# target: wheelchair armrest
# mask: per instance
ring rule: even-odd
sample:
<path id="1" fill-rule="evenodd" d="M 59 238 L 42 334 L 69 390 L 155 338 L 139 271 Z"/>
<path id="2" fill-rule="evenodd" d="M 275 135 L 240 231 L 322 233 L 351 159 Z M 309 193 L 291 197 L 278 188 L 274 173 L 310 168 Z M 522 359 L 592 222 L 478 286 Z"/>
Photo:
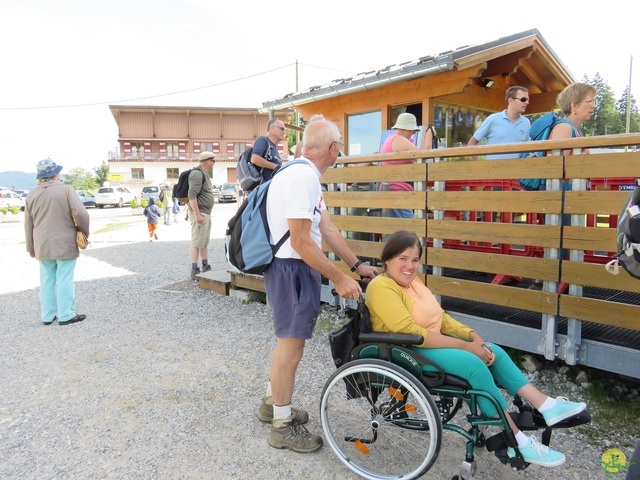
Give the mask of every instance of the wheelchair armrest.
<path id="1" fill-rule="evenodd" d="M 360 343 L 386 343 L 400 345 L 418 345 L 422 344 L 424 340 L 422 335 L 416 334 L 392 333 L 385 333 L 374 332 L 370 333 L 360 333 L 358 338 L 359 338 Z"/>

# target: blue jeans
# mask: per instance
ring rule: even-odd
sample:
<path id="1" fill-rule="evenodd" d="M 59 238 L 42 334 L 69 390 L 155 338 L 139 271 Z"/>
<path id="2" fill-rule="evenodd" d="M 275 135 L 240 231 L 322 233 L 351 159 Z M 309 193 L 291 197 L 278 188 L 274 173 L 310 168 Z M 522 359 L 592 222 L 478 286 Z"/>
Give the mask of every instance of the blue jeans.
<path id="1" fill-rule="evenodd" d="M 496 399 L 503 410 L 507 410 L 507 404 L 497 386 L 496 382 L 510 394 L 515 395 L 518 390 L 529 382 L 518 367 L 512 361 L 508 355 L 500 346 L 487 342 L 491 347 L 496 357 L 495 361 L 491 367 L 487 366 L 479 357 L 472 353 L 461 349 L 441 348 L 413 348 L 419 353 L 435 361 L 448 373 L 462 378 L 468 381 L 474 389 L 487 391 Z M 481 411 L 491 418 L 498 415 L 496 408 L 489 400 L 479 396 L 478 404 Z M 425 370 L 434 371 L 428 365 Z"/>
<path id="2" fill-rule="evenodd" d="M 76 315 L 75 310 L 76 306 L 75 297 L 74 272 L 77 259 L 56 260 L 40 260 L 40 288 L 41 320 L 45 323 L 51 323 L 57 315 L 59 322 L 68 321 Z"/>
<path id="3" fill-rule="evenodd" d="M 413 218 L 414 214 L 413 210 L 409 209 L 389 209 L 389 214 L 391 217 L 398 218 Z"/>

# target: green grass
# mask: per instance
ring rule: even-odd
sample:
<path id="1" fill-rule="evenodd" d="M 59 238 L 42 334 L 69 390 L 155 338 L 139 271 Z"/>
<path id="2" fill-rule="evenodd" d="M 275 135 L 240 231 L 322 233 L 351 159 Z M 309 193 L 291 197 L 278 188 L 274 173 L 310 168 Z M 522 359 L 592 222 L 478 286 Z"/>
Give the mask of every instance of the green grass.
<path id="1" fill-rule="evenodd" d="M 123 228 L 125 228 L 138 223 L 139 222 L 125 222 L 121 223 L 109 224 L 102 228 L 92 233 L 96 234 L 103 233 L 104 233 L 117 230 Z"/>
<path id="2" fill-rule="evenodd" d="M 609 384 L 597 380 L 585 391 L 593 423 L 578 428 L 584 434 L 597 445 L 602 444 L 602 437 L 603 433 L 607 435 L 613 443 L 620 442 L 621 447 L 633 447 L 637 438 L 640 437 L 640 403 L 638 399 L 632 400 L 618 394 Z M 620 433 L 624 433 L 624 438 Z"/>
<path id="3" fill-rule="evenodd" d="M 329 314 L 332 313 L 337 314 L 339 311 L 339 307 L 324 307 L 320 310 L 314 331 L 314 334 L 324 335 L 339 329 L 343 325 L 350 320 L 351 316 L 356 312 L 350 309 L 346 311 L 344 316 L 338 319 L 333 315 Z"/>

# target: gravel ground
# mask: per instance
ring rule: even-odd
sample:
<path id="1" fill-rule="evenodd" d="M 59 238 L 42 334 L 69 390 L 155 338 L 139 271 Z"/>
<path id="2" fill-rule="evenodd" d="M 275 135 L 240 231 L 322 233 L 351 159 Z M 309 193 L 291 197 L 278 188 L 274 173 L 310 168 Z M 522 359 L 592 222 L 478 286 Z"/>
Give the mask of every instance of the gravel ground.
<path id="1" fill-rule="evenodd" d="M 0 225 L 0 261 L 2 265 L 0 305 L 0 479 L 134 479 L 285 478 L 338 479 L 354 478 L 325 445 L 318 453 L 306 455 L 270 448 L 267 443 L 269 427 L 256 420 L 257 405 L 265 389 L 273 337 L 269 308 L 259 303 L 244 304 L 236 298 L 219 296 L 199 288 L 188 278 L 188 224 L 184 223 L 159 229 L 160 241 L 149 244 L 142 219 L 133 219 L 136 223 L 114 231 L 92 235 L 93 247 L 81 254 L 76 271 L 78 312 L 89 315 L 85 322 L 63 328 L 58 325 L 43 326 L 39 320 L 37 263 L 27 257 L 22 241 L 11 226 Z M 606 448 L 619 447 L 629 456 L 638 432 L 603 432 L 595 447 L 579 431 L 554 431 L 552 445 L 567 454 L 567 464 L 551 469 L 532 466 L 523 472 L 513 472 L 485 450 L 477 450 L 478 479 L 587 479 L 606 478 L 599 461 Z M 320 433 L 318 406 L 322 387 L 333 370 L 325 330 L 309 341 L 299 371 L 294 403 L 310 411 L 309 431 Z M 447 431 L 437 463 L 425 478 L 447 479 L 456 472 L 465 452 L 462 437 Z M 213 217 L 216 227 L 210 250 L 213 269 L 225 268 L 222 235 L 226 218 Z M 542 374 L 542 382 L 563 391 L 562 377 Z M 335 316 L 335 309 L 325 308 L 325 315 Z M 569 396 L 579 399 L 580 391 Z"/>

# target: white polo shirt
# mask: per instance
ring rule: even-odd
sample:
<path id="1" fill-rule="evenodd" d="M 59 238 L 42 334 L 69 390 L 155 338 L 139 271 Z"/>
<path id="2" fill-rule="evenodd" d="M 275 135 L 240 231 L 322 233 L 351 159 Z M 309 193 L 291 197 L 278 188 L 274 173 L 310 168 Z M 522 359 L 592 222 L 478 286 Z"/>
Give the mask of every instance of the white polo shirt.
<path id="1" fill-rule="evenodd" d="M 271 181 L 267 198 L 267 219 L 270 229 L 272 244 L 276 244 L 289 229 L 287 219 L 308 219 L 312 221 L 311 230 L 311 237 L 321 248 L 321 235 L 319 227 L 322 213 L 326 208 L 319 179 L 321 175 L 319 171 L 313 163 L 304 157 L 299 159 L 306 161 L 308 165 L 303 164 L 293 165 L 276 174 Z M 300 255 L 291 247 L 290 239 L 287 240 L 275 255 L 279 258 L 292 258 L 301 259 Z"/>

